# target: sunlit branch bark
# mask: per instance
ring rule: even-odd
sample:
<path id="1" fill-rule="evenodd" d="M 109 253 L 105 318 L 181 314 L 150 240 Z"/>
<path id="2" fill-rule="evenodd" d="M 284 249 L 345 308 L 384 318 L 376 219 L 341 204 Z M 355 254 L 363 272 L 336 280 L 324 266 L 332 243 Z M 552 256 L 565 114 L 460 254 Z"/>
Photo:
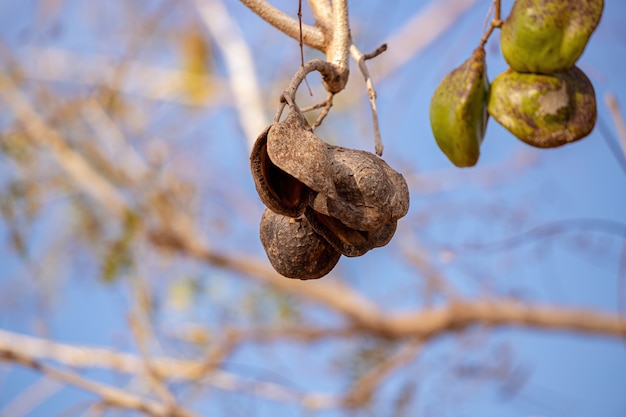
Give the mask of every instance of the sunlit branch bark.
<path id="1" fill-rule="evenodd" d="M 110 386 L 84 378 L 74 372 L 56 368 L 45 364 L 25 354 L 21 349 L 10 347 L 6 348 L 0 347 L 0 359 L 14 362 L 33 369 L 40 372 L 53 379 L 73 386 L 80 389 L 91 392 L 99 397 L 108 404 L 116 407 L 136 410 L 160 417 L 193 417 L 197 415 L 177 407 L 175 408 L 165 406 L 157 402 L 131 394 L 124 390 Z"/>
<path id="2" fill-rule="evenodd" d="M 140 356 L 119 352 L 109 349 L 68 345 L 34 337 L 17 334 L 0 329 L 0 359 L 21 364 L 33 368 L 59 381 L 93 392 L 112 405 L 145 411 L 157 416 L 167 415 L 172 416 L 188 417 L 192 414 L 167 414 L 167 408 L 161 404 L 132 395 L 118 395 L 126 392 L 87 380 L 71 372 L 43 365 L 40 361 L 44 359 L 52 360 L 64 365 L 76 368 L 92 368 L 105 369 L 125 374 L 136 375 L 143 371 L 145 364 Z M 278 384 L 246 379 L 225 371 L 213 369 L 208 373 L 200 373 L 199 370 L 205 369 L 206 364 L 202 362 L 160 357 L 151 357 L 151 364 L 161 378 L 178 381 L 192 381 L 227 391 L 244 393 L 281 402 L 296 403 L 311 409 L 322 409 L 340 407 L 341 401 L 337 396 L 321 393 L 303 393 Z"/>
<path id="3" fill-rule="evenodd" d="M 480 299 L 473 301 L 458 301 L 442 307 L 398 315 L 385 321 L 386 334 L 393 338 L 412 336 L 418 336 L 424 338 L 429 338 L 451 331 L 458 331 L 474 325 L 480 325 L 490 327 L 516 327 L 534 329 L 566 331 L 626 338 L 626 326 L 620 319 L 618 313 L 606 313 L 589 309 L 539 305 L 531 303 L 524 303 L 512 300 L 494 299 Z"/>
<path id="4" fill-rule="evenodd" d="M 241 0 L 242 3 L 264 20 L 293 39 L 298 40 L 300 36 L 298 20 L 284 13 L 266 1 L 264 0 Z M 315 27 L 303 24 L 303 43 L 313 48 L 324 52 L 327 43 L 324 34 L 320 28 Z"/>
<path id="5" fill-rule="evenodd" d="M 326 31 L 331 31 L 333 13 L 332 6 L 330 0 L 308 0 L 309 5 L 311 9 L 313 15 L 316 21 L 316 26 L 320 26 Z"/>

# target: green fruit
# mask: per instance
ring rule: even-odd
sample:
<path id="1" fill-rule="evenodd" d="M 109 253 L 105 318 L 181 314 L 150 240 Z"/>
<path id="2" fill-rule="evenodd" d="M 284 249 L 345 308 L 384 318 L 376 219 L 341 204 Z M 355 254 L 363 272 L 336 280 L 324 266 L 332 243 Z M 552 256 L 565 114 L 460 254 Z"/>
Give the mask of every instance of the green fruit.
<path id="1" fill-rule="evenodd" d="M 518 138 L 531 145 L 542 148 L 557 147 L 580 139 L 588 135 L 594 127 L 596 119 L 596 102 L 594 89 L 590 81 L 580 69 L 574 67 L 567 72 L 551 75 L 524 73 L 519 73 L 509 69 L 494 79 L 491 88 L 488 106 L 488 113 Z"/>
<path id="2" fill-rule="evenodd" d="M 477 48 L 473 52 L 471 57 L 447 75 L 438 86 L 431 100 L 430 109 L 430 121 L 432 130 L 439 147 L 454 164 L 459 167 L 469 167 L 475 165 L 479 157 L 481 144 L 485 133 L 488 117 L 486 108 L 489 86 L 486 72 L 485 51 L 481 48 Z"/>
<path id="3" fill-rule="evenodd" d="M 573 67 L 585 48 L 589 38 L 599 23 L 603 8 L 603 0 L 516 0 L 508 17 L 502 25 L 500 42 L 503 55 L 510 67 L 519 72 L 528 72 L 549 74 L 564 71 Z"/>

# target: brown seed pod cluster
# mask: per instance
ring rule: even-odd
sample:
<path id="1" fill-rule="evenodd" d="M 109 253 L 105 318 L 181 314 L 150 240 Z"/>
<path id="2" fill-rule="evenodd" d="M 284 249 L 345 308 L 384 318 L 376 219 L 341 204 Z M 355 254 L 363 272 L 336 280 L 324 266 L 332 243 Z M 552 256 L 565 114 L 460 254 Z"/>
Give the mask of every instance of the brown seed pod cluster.
<path id="1" fill-rule="evenodd" d="M 409 206 L 409 192 L 405 179 L 379 157 L 369 152 L 329 145 L 315 135 L 300 112 L 293 109 L 284 121 L 275 123 L 263 131 L 256 141 L 251 154 L 251 171 L 259 197 L 268 208 L 262 216 L 260 227 L 261 242 L 274 269 L 288 278 L 311 279 L 320 278 L 330 272 L 342 255 L 351 257 L 360 256 L 372 249 L 386 245 L 394 235 L 398 219 L 407 213 Z"/>

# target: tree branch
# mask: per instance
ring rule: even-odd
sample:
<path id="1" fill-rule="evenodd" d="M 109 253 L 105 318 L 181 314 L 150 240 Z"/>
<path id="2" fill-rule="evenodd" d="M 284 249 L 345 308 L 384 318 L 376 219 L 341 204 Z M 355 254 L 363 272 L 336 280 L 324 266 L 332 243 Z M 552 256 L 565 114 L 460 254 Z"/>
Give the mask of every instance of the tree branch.
<path id="1" fill-rule="evenodd" d="M 617 313 L 604 313 L 588 309 L 548 306 L 520 302 L 512 300 L 498 300 L 485 299 L 474 301 L 458 301 L 442 307 L 398 315 L 385 321 L 388 337 L 397 338 L 412 336 L 418 336 L 424 338 L 430 338 L 446 332 L 462 330 L 473 325 L 481 325 L 495 327 L 516 327 L 577 332 L 626 338 L 626 324 L 622 321 Z"/>
<path id="2" fill-rule="evenodd" d="M 299 23 L 297 19 L 291 17 L 264 0 L 241 0 L 241 2 L 257 15 L 277 29 L 294 39 L 299 40 L 300 34 L 299 27 Z M 325 50 L 327 43 L 323 31 L 319 28 L 302 24 L 303 40 L 304 44 L 321 51 Z"/>
<path id="3" fill-rule="evenodd" d="M 193 415 L 178 408 L 177 414 L 172 414 L 170 408 L 159 403 L 129 394 L 125 391 L 107 386 L 85 379 L 74 373 L 44 365 L 39 360 L 50 359 L 68 366 L 80 368 L 99 368 L 134 375 L 140 374 L 145 366 L 144 360 L 139 356 L 102 348 L 82 347 L 58 343 L 43 339 L 14 333 L 0 329 L 0 359 L 22 364 L 41 372 L 57 380 L 97 394 L 105 401 L 112 405 L 139 410 L 157 416 L 167 416 L 192 417 Z M 152 357 L 151 364 L 162 378 L 200 382 L 225 391 L 242 392 L 276 401 L 300 404 L 304 407 L 312 409 L 323 409 L 339 407 L 342 403 L 338 397 L 321 393 L 303 393 L 275 383 L 248 380 L 222 370 L 214 369 L 209 373 L 200 373 L 199 370 L 206 369 L 206 363 L 162 357 Z"/>
<path id="4" fill-rule="evenodd" d="M 147 413 L 154 416 L 163 417 L 196 417 L 196 415 L 177 407 L 175 408 L 168 407 L 154 401 L 136 396 L 128 393 L 127 391 L 96 382 L 82 377 L 76 373 L 55 368 L 42 363 L 23 353 L 21 348 L 4 347 L 0 346 L 0 359 L 14 362 L 33 369 L 42 373 L 56 380 L 93 393 L 100 397 L 102 400 L 110 405 L 122 408 L 132 409 Z"/>

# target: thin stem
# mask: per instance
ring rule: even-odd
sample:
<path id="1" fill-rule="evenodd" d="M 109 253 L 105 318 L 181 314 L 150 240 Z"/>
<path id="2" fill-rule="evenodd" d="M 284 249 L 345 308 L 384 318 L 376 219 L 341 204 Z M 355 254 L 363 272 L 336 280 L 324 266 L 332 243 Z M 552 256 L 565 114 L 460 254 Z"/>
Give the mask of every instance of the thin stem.
<path id="1" fill-rule="evenodd" d="M 608 108 L 614 124 L 622 149 L 624 156 L 624 160 L 626 160 L 626 125 L 620 111 L 619 105 L 614 95 L 610 93 L 605 93 L 605 102 Z"/>
<path id="2" fill-rule="evenodd" d="M 323 121 L 328 114 L 332 106 L 334 94 L 330 93 L 329 92 L 327 99 L 323 102 L 319 104 L 323 104 L 323 109 L 320 113 L 314 124 L 311 126 L 312 130 L 315 130 Z"/>
<path id="3" fill-rule="evenodd" d="M 501 19 L 501 0 L 493 0 L 492 6 L 495 7 L 494 16 L 490 23 L 489 29 L 486 32 L 481 39 L 479 46 L 481 48 L 483 48 L 491 35 L 496 28 L 500 28 L 504 22 Z M 491 6 L 489 12 L 491 12 Z"/>
<path id="4" fill-rule="evenodd" d="M 375 146 L 375 151 L 377 155 L 382 156 L 383 150 L 384 149 L 381 136 L 378 118 L 376 102 L 376 93 L 371 76 L 365 62 L 366 59 L 370 59 L 379 55 L 387 49 L 386 44 L 383 44 L 373 52 L 369 54 L 362 54 L 355 45 L 351 45 L 350 52 L 352 55 L 365 79 L 369 99 L 371 108 L 374 132 Z"/>
<path id="5" fill-rule="evenodd" d="M 297 12 L 298 17 L 299 27 L 299 44 L 301 59 L 301 67 L 305 66 L 304 65 L 303 39 L 302 22 L 302 0 L 299 0 L 298 13 Z M 307 87 L 310 96 L 313 96 L 313 93 L 309 84 L 305 77 L 304 81 Z"/>
<path id="6" fill-rule="evenodd" d="M 331 63 L 318 59 L 317 59 L 306 62 L 293 76 L 287 88 L 282 94 L 279 106 L 274 118 L 274 123 L 281 119 L 280 118 L 284 109 L 285 103 L 289 105 L 291 109 L 300 112 L 295 102 L 295 96 L 298 88 L 305 78 L 307 74 L 314 71 L 318 71 L 322 76 L 322 78 L 326 86 L 326 81 L 338 78 L 337 77 L 337 69 Z M 333 94 L 333 90 L 328 92 Z"/>

